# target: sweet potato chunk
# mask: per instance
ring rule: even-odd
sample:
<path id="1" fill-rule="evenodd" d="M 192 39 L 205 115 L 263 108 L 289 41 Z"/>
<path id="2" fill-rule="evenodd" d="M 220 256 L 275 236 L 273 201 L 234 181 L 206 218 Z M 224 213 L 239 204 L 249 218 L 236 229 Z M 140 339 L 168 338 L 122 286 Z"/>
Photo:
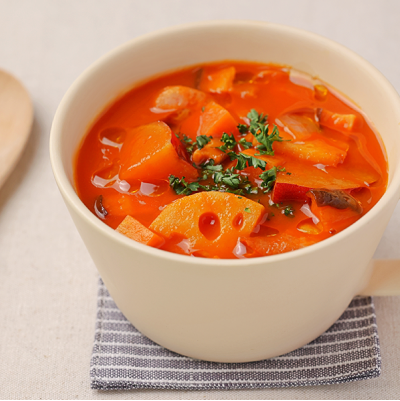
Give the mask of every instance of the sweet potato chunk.
<path id="1" fill-rule="evenodd" d="M 209 143 L 205 145 L 202 149 L 197 149 L 193 154 L 192 159 L 195 164 L 199 165 L 205 162 L 210 159 L 213 159 L 215 164 L 220 164 L 229 156 L 219 149 L 217 148 L 225 144 L 219 139 L 217 138 L 215 139 L 211 139 Z"/>
<path id="2" fill-rule="evenodd" d="M 154 179 L 167 179 L 169 175 L 185 176 L 188 180 L 197 178 L 197 170 L 187 162 L 184 158 L 179 156 L 171 141 L 173 134 L 169 126 L 162 122 L 156 122 L 147 125 L 141 126 L 129 132 L 127 137 L 121 149 L 121 167 L 119 175 L 122 180 L 138 179 L 142 181 Z"/>
<path id="3" fill-rule="evenodd" d="M 151 231 L 138 221 L 129 215 L 125 217 L 125 218 L 116 229 L 116 231 L 128 237 L 129 238 L 146 245 L 158 248 L 165 242 L 163 238 L 156 234 Z"/>
<path id="4" fill-rule="evenodd" d="M 263 215 L 265 210 L 262 205 L 246 198 L 229 193 L 215 192 L 201 192 L 177 200 L 167 206 L 148 228 L 169 239 L 172 235 L 181 235 L 190 242 L 191 249 L 206 252 L 212 257 L 233 258 L 233 252 L 239 237 L 249 236 Z"/>
<path id="5" fill-rule="evenodd" d="M 222 137 L 222 133 L 233 133 L 237 132 L 237 123 L 230 113 L 224 108 L 218 104 L 214 102 L 209 102 L 205 107 L 200 117 L 200 124 L 198 132 L 198 135 L 203 135 L 212 136 L 218 138 Z"/>
<path id="6" fill-rule="evenodd" d="M 205 100 L 206 96 L 203 92 L 189 87 L 183 86 L 168 86 L 162 90 L 156 99 L 155 103 L 155 107 L 160 110 L 171 111 L 176 111 L 199 105 L 203 101 Z"/>
<path id="7" fill-rule="evenodd" d="M 203 70 L 203 71 L 199 87 L 202 91 L 214 93 L 221 93 L 228 92 L 232 90 L 233 83 L 235 76 L 236 71 L 234 67 L 229 67 L 213 72 L 207 72 L 207 70 Z"/>
<path id="8" fill-rule="evenodd" d="M 322 109 L 318 109 L 317 114 L 321 125 L 330 128 L 341 131 L 345 131 L 349 132 L 353 130 L 353 128 L 357 122 L 357 117 L 353 114 L 344 114 L 334 113 L 328 110 Z"/>
<path id="9" fill-rule="evenodd" d="M 293 165 L 290 169 L 290 175 L 283 173 L 278 173 L 273 192 L 272 199 L 275 203 L 281 203 L 285 201 L 295 201 L 304 202 L 308 201 L 307 192 L 311 189 L 318 189 L 327 188 L 332 190 L 339 189 L 343 189 L 341 190 L 358 188 L 362 185 L 358 182 L 338 177 L 336 177 L 332 174 L 328 174 L 312 166 L 307 166 L 303 165 L 298 167 L 296 170 Z"/>
<path id="10" fill-rule="evenodd" d="M 301 161 L 306 161 L 317 164 L 322 164 L 326 166 L 332 166 L 336 167 L 338 164 L 343 162 L 346 156 L 347 151 L 331 145 L 321 140 L 312 140 L 304 143 L 294 142 L 274 142 L 273 147 L 275 151 L 279 154 L 295 157 Z"/>

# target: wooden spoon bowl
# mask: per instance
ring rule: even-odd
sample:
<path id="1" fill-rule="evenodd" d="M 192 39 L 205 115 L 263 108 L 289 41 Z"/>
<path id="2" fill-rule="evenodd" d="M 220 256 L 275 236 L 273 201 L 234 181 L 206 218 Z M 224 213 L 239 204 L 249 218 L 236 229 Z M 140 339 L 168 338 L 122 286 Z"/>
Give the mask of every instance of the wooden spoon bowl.
<path id="1" fill-rule="evenodd" d="M 33 109 L 31 100 L 27 91 L 21 83 L 13 76 L 1 70 L 0 71 L 0 189 L 16 165 L 20 157 L 25 146 L 31 130 L 33 119 Z"/>

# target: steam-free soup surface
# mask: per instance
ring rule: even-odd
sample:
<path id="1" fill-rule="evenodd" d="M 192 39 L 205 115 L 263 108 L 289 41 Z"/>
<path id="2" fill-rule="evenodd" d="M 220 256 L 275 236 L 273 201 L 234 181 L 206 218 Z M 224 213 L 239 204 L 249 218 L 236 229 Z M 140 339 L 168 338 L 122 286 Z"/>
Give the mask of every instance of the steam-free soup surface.
<path id="1" fill-rule="evenodd" d="M 76 155 L 75 180 L 78 196 L 94 214 L 112 228 L 134 240 L 163 250 L 196 257 L 225 258 L 250 258 L 292 251 L 331 237 L 355 222 L 371 209 L 384 193 L 387 183 L 387 163 L 380 138 L 362 112 L 348 100 L 324 83 L 286 67 L 243 62 L 226 62 L 198 66 L 163 75 L 134 88 L 106 108 L 88 131 Z"/>

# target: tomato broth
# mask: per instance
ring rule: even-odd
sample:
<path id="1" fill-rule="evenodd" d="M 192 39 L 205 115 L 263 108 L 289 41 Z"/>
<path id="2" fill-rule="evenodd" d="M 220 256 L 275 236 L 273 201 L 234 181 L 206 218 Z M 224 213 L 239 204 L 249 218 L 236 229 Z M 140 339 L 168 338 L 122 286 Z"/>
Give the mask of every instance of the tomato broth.
<path id="1" fill-rule="evenodd" d="M 384 193 L 388 180 L 386 154 L 378 134 L 360 109 L 325 83 L 287 67 L 246 62 L 222 62 L 182 69 L 150 80 L 132 89 L 105 109 L 87 132 L 77 152 L 75 167 L 75 184 L 78 195 L 90 211 L 112 228 L 137 241 L 163 250 L 196 257 L 227 258 L 244 258 L 264 256 L 296 250 L 333 236 L 359 219 L 372 208 Z"/>

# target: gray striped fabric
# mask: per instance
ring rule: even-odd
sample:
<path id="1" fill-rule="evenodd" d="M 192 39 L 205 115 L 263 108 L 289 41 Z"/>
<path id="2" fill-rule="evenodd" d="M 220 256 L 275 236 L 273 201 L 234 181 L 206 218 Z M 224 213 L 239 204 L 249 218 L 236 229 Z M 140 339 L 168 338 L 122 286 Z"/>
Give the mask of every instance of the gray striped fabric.
<path id="1" fill-rule="evenodd" d="M 232 389 L 303 386 L 341 383 L 379 377 L 381 362 L 377 329 L 373 303 L 370 297 L 356 297 L 340 318 L 330 329 L 308 345 L 282 356 L 262 361 L 247 363 L 218 363 L 195 360 L 172 352 L 156 344 L 141 334 L 124 316 L 118 309 L 101 280 L 99 281 L 98 308 L 95 339 L 91 363 L 91 388 L 102 390 L 113 390 L 146 388 L 151 389 L 180 389 L 185 390 Z"/>

